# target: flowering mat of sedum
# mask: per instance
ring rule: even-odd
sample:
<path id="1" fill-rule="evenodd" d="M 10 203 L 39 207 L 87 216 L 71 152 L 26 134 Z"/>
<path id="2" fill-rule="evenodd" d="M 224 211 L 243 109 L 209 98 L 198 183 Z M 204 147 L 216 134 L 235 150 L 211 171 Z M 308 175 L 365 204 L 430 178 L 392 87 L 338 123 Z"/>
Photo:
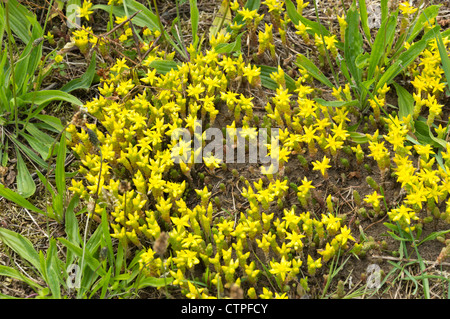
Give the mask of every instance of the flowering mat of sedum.
<path id="1" fill-rule="evenodd" d="M 133 275 L 127 284 L 135 290 L 127 297 L 160 298 L 361 298 L 377 297 L 400 298 L 447 297 L 449 290 L 447 255 L 450 244 L 446 236 L 450 219 L 450 165 L 448 60 L 450 33 L 446 31 L 448 6 L 428 3 L 414 5 L 393 1 L 348 1 L 332 4 L 285 0 L 239 1 L 217 1 L 210 3 L 201 0 L 160 4 L 157 12 L 151 2 L 113 1 L 103 4 L 83 0 L 79 13 L 80 28 L 72 30 L 71 39 L 75 49 L 88 62 L 95 53 L 98 65 L 103 65 L 92 95 L 72 117 L 65 129 L 68 151 L 75 155 L 77 172 L 69 181 L 70 198 L 76 198 L 80 231 L 91 229 L 88 237 L 97 235 L 96 229 L 108 227 L 111 245 L 131 265 L 107 267 L 115 258 L 101 256 L 108 242 L 105 238 L 91 251 L 77 250 L 66 241 L 61 241 L 72 254 L 84 251 L 73 263 L 87 259 L 81 274 L 105 269 L 91 284 L 104 297 L 116 297 L 123 282 L 110 280 L 124 268 Z M 95 20 L 101 17 L 112 23 L 113 32 L 97 32 Z M 62 226 L 55 237 L 66 237 Z M 67 297 L 76 294 L 68 288 Z M 14 294 L 6 288 L 2 294 Z"/>

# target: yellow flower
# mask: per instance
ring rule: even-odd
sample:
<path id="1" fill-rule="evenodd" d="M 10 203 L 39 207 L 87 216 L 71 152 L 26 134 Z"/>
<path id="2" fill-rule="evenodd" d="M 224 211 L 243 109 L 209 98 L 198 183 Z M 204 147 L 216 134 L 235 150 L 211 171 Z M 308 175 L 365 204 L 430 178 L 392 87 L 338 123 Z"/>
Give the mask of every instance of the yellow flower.
<path id="1" fill-rule="evenodd" d="M 326 156 L 324 156 L 322 161 L 317 161 L 313 162 L 313 170 L 317 170 L 321 172 L 321 173 L 326 180 L 327 176 L 328 178 L 327 169 L 331 167 L 331 165 L 328 165 L 330 161 Z"/>
<path id="2" fill-rule="evenodd" d="M 310 255 L 308 255 L 307 260 L 308 273 L 312 276 L 314 276 L 316 272 L 316 270 L 322 267 L 321 258 L 320 258 L 315 261 L 313 259 Z"/>
<path id="3" fill-rule="evenodd" d="M 388 215 L 392 221 L 394 221 L 399 222 L 400 226 L 405 230 L 407 230 L 409 225 L 411 224 L 411 220 L 418 220 L 418 218 L 415 214 L 415 213 L 411 208 L 407 207 L 402 204 L 399 208 L 393 209 L 389 212 L 388 211 Z"/>
<path id="4" fill-rule="evenodd" d="M 247 8 L 243 8 L 243 9 L 238 11 L 238 12 L 242 17 L 245 22 L 253 21 L 258 15 L 257 10 L 251 10 L 251 11 Z"/>
<path id="5" fill-rule="evenodd" d="M 85 19 L 89 21 L 90 15 L 94 14 L 92 13 L 94 12 L 90 10 L 93 4 L 92 4 L 90 0 L 85 0 L 83 3 L 82 7 L 79 8 L 79 11 L 78 16 L 80 17 L 84 17 Z"/>
<path id="6" fill-rule="evenodd" d="M 326 226 L 326 228 L 330 235 L 334 235 L 338 230 L 340 228 L 341 222 L 342 219 L 334 216 L 330 213 L 329 213 L 326 215 L 322 214 L 322 220 L 321 218 L 322 223 Z"/>
<path id="7" fill-rule="evenodd" d="M 283 256 L 280 262 L 270 262 L 271 270 L 270 268 L 269 272 L 275 275 L 279 275 L 283 283 L 285 281 L 287 273 L 291 271 L 292 270 L 291 265 L 291 261 L 287 261 L 284 256 Z"/>
<path id="8" fill-rule="evenodd" d="M 238 1 L 236 0 L 234 0 L 234 1 L 232 4 L 230 0 L 230 9 L 234 11 L 238 10 L 240 7 L 240 5 Z"/>
<path id="9" fill-rule="evenodd" d="M 405 1 L 399 4 L 399 8 L 401 11 L 403 15 L 408 16 L 416 12 L 418 9 L 410 5 L 408 1 Z"/>
<path id="10" fill-rule="evenodd" d="M 372 204 L 373 208 L 376 210 L 378 210 L 380 206 L 380 201 L 378 200 L 384 197 L 378 194 L 375 190 L 372 194 L 366 195 L 365 199 L 364 199 L 366 203 Z"/>
<path id="11" fill-rule="evenodd" d="M 345 226 L 341 228 L 341 233 L 337 235 L 335 237 L 338 242 L 340 242 L 342 247 L 344 247 L 347 242 L 348 239 L 355 241 L 355 240 L 351 235 L 351 230 L 347 228 L 347 225 L 345 225 Z"/>
<path id="12" fill-rule="evenodd" d="M 62 62 L 63 58 L 63 56 L 59 54 L 55 56 L 54 60 L 57 64 L 58 63 Z"/>

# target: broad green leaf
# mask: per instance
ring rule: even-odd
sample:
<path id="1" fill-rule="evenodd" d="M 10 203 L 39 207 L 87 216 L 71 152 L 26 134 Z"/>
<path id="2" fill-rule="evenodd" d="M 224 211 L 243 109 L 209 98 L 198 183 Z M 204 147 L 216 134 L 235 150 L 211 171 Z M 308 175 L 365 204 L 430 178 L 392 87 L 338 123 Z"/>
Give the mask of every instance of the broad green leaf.
<path id="1" fill-rule="evenodd" d="M 428 126 L 428 130 L 430 138 L 434 141 L 436 145 L 440 145 L 438 147 L 444 148 L 445 150 L 447 142 L 444 140 L 440 138 L 435 137 L 432 132 L 430 126 Z"/>
<path id="2" fill-rule="evenodd" d="M 0 276 L 3 276 L 22 281 L 29 285 L 30 286 L 34 289 L 39 290 L 43 288 L 43 287 L 29 278 L 25 275 L 13 268 L 6 266 L 0 265 Z"/>
<path id="3" fill-rule="evenodd" d="M 367 78 L 370 79 L 372 78 L 377 66 L 382 58 L 386 53 L 386 49 L 387 45 L 391 42 L 392 37 L 395 35 L 395 31 L 397 23 L 397 12 L 396 14 L 391 15 L 388 20 L 382 22 L 380 29 L 378 31 L 372 46 L 369 61 L 368 73 Z"/>
<path id="4" fill-rule="evenodd" d="M 27 134 L 23 132 L 19 132 L 20 136 L 22 136 L 28 143 L 34 151 L 38 152 L 41 157 L 45 160 L 48 160 L 50 156 L 50 146 L 44 143 L 39 139 L 33 136 Z"/>
<path id="5" fill-rule="evenodd" d="M 368 63 L 369 58 L 369 54 L 367 52 L 363 52 L 365 53 L 358 55 L 355 61 L 355 63 L 356 67 L 362 70 L 363 69 L 365 69 Z"/>
<path id="6" fill-rule="evenodd" d="M 26 127 L 26 130 L 34 137 L 42 142 L 43 144 L 48 145 L 52 145 L 54 141 L 54 138 L 45 133 L 41 131 L 32 123 L 28 123 Z"/>
<path id="7" fill-rule="evenodd" d="M 417 245 L 418 246 L 426 242 L 427 241 L 433 240 L 440 236 L 444 235 L 450 232 L 450 230 L 442 230 L 444 231 L 440 231 L 434 232 L 429 235 L 419 242 Z"/>
<path id="8" fill-rule="evenodd" d="M 406 41 L 410 44 L 419 34 L 422 31 L 427 20 L 430 21 L 436 17 L 438 15 L 441 5 L 433 5 L 426 7 L 414 23 L 411 31 Z"/>
<path id="9" fill-rule="evenodd" d="M 16 146 L 17 146 L 25 153 L 28 158 L 43 168 L 46 169 L 48 168 L 48 164 L 32 150 L 27 146 L 23 144 L 16 138 L 12 135 L 8 136 L 13 142 Z"/>
<path id="10" fill-rule="evenodd" d="M 58 90 L 42 90 L 44 91 L 33 92 L 27 93 L 17 98 L 24 104 L 28 104 L 32 103 L 36 105 L 41 105 L 55 100 L 60 101 L 65 101 L 73 104 L 77 106 L 81 106 L 84 104 L 80 100 L 72 95 L 62 91 Z"/>
<path id="11" fill-rule="evenodd" d="M 129 15 L 133 15 L 135 12 L 140 11 L 132 20 L 133 24 L 142 27 L 146 27 L 152 30 L 159 30 L 158 17 L 145 6 L 135 1 L 127 1 Z M 100 9 L 105 11 L 109 13 L 111 9 L 113 13 L 116 17 L 122 17 L 126 16 L 125 10 L 123 6 L 114 6 L 98 4 L 91 7 L 92 10 Z"/>
<path id="12" fill-rule="evenodd" d="M 313 36 L 316 34 L 318 35 L 329 36 L 331 35 L 328 29 L 321 24 L 315 21 L 312 21 L 301 16 L 297 11 L 296 7 L 291 0 L 286 0 L 286 11 L 290 20 L 296 25 L 298 25 L 300 21 L 306 26 L 310 28 L 307 32 Z M 341 50 L 343 49 L 342 43 L 338 42 L 336 45 L 337 48 Z"/>
<path id="13" fill-rule="evenodd" d="M 393 238 L 396 240 L 404 242 L 406 241 L 410 241 L 410 239 L 404 238 L 397 235 L 393 232 L 388 232 L 390 231 L 386 232 Z"/>
<path id="14" fill-rule="evenodd" d="M 109 269 L 106 275 L 102 279 L 103 283 L 102 286 L 101 284 L 102 288 L 100 296 L 100 299 L 104 299 L 107 292 L 108 286 L 109 288 L 109 283 L 111 276 L 112 272 L 112 268 L 109 268 Z"/>
<path id="15" fill-rule="evenodd" d="M 146 27 L 152 30 L 160 30 L 158 21 L 158 17 L 150 10 L 145 6 L 139 2 L 132 0 L 134 1 L 127 1 L 127 10 L 124 9 L 124 5 L 120 6 L 101 5 L 101 4 L 92 6 L 91 10 L 101 9 L 109 13 L 111 9 L 113 13 L 116 17 L 122 17 L 127 16 L 126 11 L 127 11 L 130 16 L 139 11 L 139 12 L 132 20 L 133 24 L 142 27 Z M 185 52 L 177 45 L 165 30 L 163 30 L 164 36 L 165 38 L 170 44 L 173 47 L 183 56 L 185 56 Z"/>
<path id="16" fill-rule="evenodd" d="M 361 22 L 362 27 L 366 37 L 370 44 L 372 41 L 371 42 L 371 37 L 370 30 L 368 24 L 368 14 L 365 0 L 358 0 L 360 12 Z"/>
<path id="17" fill-rule="evenodd" d="M 439 32 L 435 29 L 433 32 L 435 33 L 435 37 L 436 39 L 439 52 L 441 59 L 442 66 L 446 78 L 447 84 L 448 89 L 450 90 L 450 59 L 447 53 L 447 51 L 443 41 L 443 37 L 440 32 Z"/>
<path id="18" fill-rule="evenodd" d="M 17 166 L 17 174 L 16 178 L 17 184 L 17 189 L 18 193 L 25 198 L 27 198 L 34 194 L 36 190 L 36 186 L 34 180 L 33 180 L 29 171 L 17 147 L 16 146 Z"/>
<path id="19" fill-rule="evenodd" d="M 197 0 L 191 0 L 189 1 L 190 5 L 190 16 L 191 26 L 193 41 L 193 45 L 196 49 L 199 41 L 198 32 L 199 16 L 199 12 L 197 4 Z"/>
<path id="20" fill-rule="evenodd" d="M 295 63 L 299 68 L 303 68 L 304 69 L 312 76 L 317 80 L 319 81 L 330 88 L 334 88 L 334 86 L 328 79 L 320 70 L 317 66 L 316 66 L 307 58 L 303 55 L 302 54 L 298 54 L 297 59 Z"/>
<path id="21" fill-rule="evenodd" d="M 389 9 L 388 0 L 382 0 L 380 1 L 381 13 L 381 18 L 382 24 L 387 18 L 389 13 Z"/>
<path id="22" fill-rule="evenodd" d="M 66 141 L 65 130 L 61 135 L 56 162 L 55 174 L 55 178 L 56 186 L 58 191 L 58 195 L 63 196 L 64 196 L 66 187 L 65 188 L 66 183 L 65 176 L 65 171 L 66 149 Z"/>
<path id="23" fill-rule="evenodd" d="M 393 84 L 395 88 L 397 93 L 398 99 L 399 112 L 398 113 L 399 119 L 403 119 L 403 118 L 408 116 L 409 115 L 413 116 L 414 104 L 414 100 L 412 95 L 404 88 L 395 82 L 391 83 Z"/>
<path id="24" fill-rule="evenodd" d="M 86 249 L 89 251 L 90 255 L 94 255 L 95 253 L 101 245 L 101 243 L 103 236 L 103 231 L 100 226 L 95 231 L 90 237 L 86 244 Z"/>
<path id="25" fill-rule="evenodd" d="M 65 13 L 66 13 L 67 20 L 67 24 L 68 28 L 73 29 L 81 27 L 81 26 L 77 24 L 78 11 L 81 6 L 81 0 L 67 0 L 66 9 Z"/>
<path id="26" fill-rule="evenodd" d="M 31 30 L 34 28 L 42 34 L 42 29 L 34 14 L 16 0 L 9 0 L 9 13 L 10 25 L 12 32 L 18 36 L 20 40 L 22 40 L 26 44 L 33 40 L 31 38 L 32 34 Z M 5 4 L 0 5 L 0 25 L 5 23 L 5 14 L 4 8 Z"/>
<path id="27" fill-rule="evenodd" d="M 152 67 L 156 69 L 158 73 L 162 74 L 166 74 L 168 72 L 173 69 L 176 69 L 178 65 L 175 61 L 159 60 L 154 60 L 156 61 L 152 61 L 149 66 Z"/>
<path id="28" fill-rule="evenodd" d="M 90 88 L 95 75 L 96 67 L 96 55 L 95 50 L 92 55 L 90 63 L 87 69 L 83 75 L 80 78 L 74 79 L 69 82 L 63 86 L 60 90 L 64 92 L 69 93 L 75 90 L 80 89 L 88 89 Z"/>
<path id="29" fill-rule="evenodd" d="M 419 117 L 419 119 L 415 121 L 414 125 L 415 131 L 414 133 L 417 138 L 418 142 L 423 145 L 429 144 L 437 148 L 445 148 L 447 143 L 443 140 L 435 137 L 434 136 L 431 131 L 425 120 Z"/>
<path id="30" fill-rule="evenodd" d="M 49 247 L 47 251 L 46 265 L 47 283 L 52 293 L 52 297 L 56 299 L 61 299 L 60 283 L 60 279 L 59 275 L 61 272 L 60 266 L 58 263 L 57 251 L 56 244 L 56 240 L 51 237 Z"/>
<path id="31" fill-rule="evenodd" d="M 114 262 L 114 252 L 112 244 L 112 242 L 110 234 L 110 229 L 108 220 L 108 216 L 106 212 L 106 209 L 103 209 L 101 219 L 101 226 L 103 233 L 103 240 L 108 250 L 108 258 L 111 264 L 115 263 Z"/>
<path id="32" fill-rule="evenodd" d="M 3 243 L 9 247 L 21 257 L 27 261 L 41 273 L 42 273 L 39 256 L 36 250 L 35 250 L 31 241 L 26 238 L 20 234 L 4 228 L 0 228 L 0 239 Z"/>
<path id="33" fill-rule="evenodd" d="M 388 228 L 393 231 L 397 231 L 398 230 L 398 226 L 395 225 L 391 223 L 386 222 L 382 224 Z"/>
<path id="34" fill-rule="evenodd" d="M 79 197 L 76 195 L 74 195 L 68 205 L 65 216 L 65 230 L 69 241 L 80 246 L 81 240 L 78 224 L 78 221 L 75 215 L 74 209 L 78 205 L 79 201 Z"/>
<path id="35" fill-rule="evenodd" d="M 367 136 L 365 134 L 357 132 L 349 132 L 349 138 L 354 142 L 360 144 L 364 144 L 368 142 L 369 140 Z"/>
<path id="36" fill-rule="evenodd" d="M 278 89 L 278 84 L 273 80 L 269 77 L 273 73 L 279 72 L 277 68 L 263 65 L 258 65 L 256 66 L 260 68 L 260 72 L 261 84 L 265 87 L 274 90 Z M 285 74 L 285 76 L 286 88 L 290 90 L 291 91 L 295 90 L 295 82 L 289 75 Z"/>
<path id="37" fill-rule="evenodd" d="M 411 63 L 415 60 L 415 59 L 425 48 L 427 44 L 427 40 L 425 38 L 411 45 L 408 50 L 402 53 L 394 63 L 387 69 L 378 82 L 376 87 L 375 92 L 386 84 L 390 85 L 391 81 L 403 70 Z"/>
<path id="38" fill-rule="evenodd" d="M 46 215 L 46 213 L 32 204 L 26 199 L 22 196 L 15 192 L 10 189 L 6 188 L 4 185 L 0 184 L 0 195 L 8 200 L 13 202 L 22 207 L 41 214 Z"/>
<path id="39" fill-rule="evenodd" d="M 219 44 L 215 47 L 215 51 L 218 53 L 225 53 L 240 52 L 241 50 L 241 40 L 243 33 L 242 33 L 240 34 L 239 34 L 234 42 L 230 43 Z"/>
<path id="40" fill-rule="evenodd" d="M 60 132 L 62 131 L 64 127 L 62 124 L 60 119 L 54 116 L 41 114 L 38 114 L 33 117 L 47 124 L 52 127 L 53 127 L 55 132 Z M 35 126 L 40 124 L 41 123 L 36 123 Z"/>
<path id="41" fill-rule="evenodd" d="M 140 280 L 138 283 L 137 289 L 142 289 L 146 287 L 153 287 L 158 288 L 163 287 L 167 285 L 170 285 L 174 279 L 173 277 L 161 278 L 151 277 L 147 277 L 145 278 Z"/>
<path id="42" fill-rule="evenodd" d="M 344 57 L 346 61 L 348 69 L 354 80 L 358 88 L 359 88 L 362 81 L 362 72 L 356 65 L 356 60 L 359 55 L 363 52 L 363 47 L 362 49 L 363 41 L 362 36 L 359 31 L 359 15 L 356 7 L 356 3 L 354 1 L 353 3 L 347 12 L 347 20 L 348 26 L 345 33 L 344 53 Z"/>
<path id="43" fill-rule="evenodd" d="M 359 101 L 355 100 L 349 101 L 327 101 L 323 99 L 319 98 L 315 98 L 314 101 L 324 106 L 336 108 L 351 106 L 355 106 L 359 105 Z"/>
<path id="44" fill-rule="evenodd" d="M 55 193 L 53 189 L 47 179 L 41 172 L 37 170 L 36 172 L 39 178 L 42 183 L 46 188 L 49 193 L 50 193 L 53 199 L 55 197 Z"/>

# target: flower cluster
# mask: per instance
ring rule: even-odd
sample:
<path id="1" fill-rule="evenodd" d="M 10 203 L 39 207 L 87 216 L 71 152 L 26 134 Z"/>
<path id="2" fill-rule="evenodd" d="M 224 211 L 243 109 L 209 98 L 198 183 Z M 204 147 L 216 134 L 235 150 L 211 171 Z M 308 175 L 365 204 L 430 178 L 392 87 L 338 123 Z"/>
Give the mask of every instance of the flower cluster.
<path id="1" fill-rule="evenodd" d="M 85 110 L 99 122 L 74 124 L 67 127 L 71 137 L 69 143 L 80 159 L 82 180 L 73 179 L 70 190 L 93 205 L 94 218 L 98 220 L 105 209 L 109 215 L 113 238 L 140 248 L 139 263 L 143 272 L 152 277 L 171 276 L 171 284 L 189 298 L 223 297 L 231 287 L 240 287 L 248 298 L 286 298 L 294 284 L 307 290 L 308 278 L 317 277 L 332 259 L 343 253 L 359 254 L 364 247 L 354 239 L 344 214 L 338 213 L 335 199 L 329 194 L 323 198 L 316 190 L 323 185 L 330 186 L 345 177 L 351 161 L 356 161 L 358 172 L 370 161 L 379 170 L 381 182 L 393 177 L 406 193 L 404 200 L 396 207 L 388 207 L 383 190 L 370 175 L 366 180 L 374 191 L 363 195 L 364 201 L 378 215 L 385 213 L 405 230 L 413 230 L 422 208 L 450 222 L 450 142 L 441 151 L 442 164 L 436 163 L 436 151 L 431 145 L 411 144 L 412 121 L 426 114 L 429 127 L 442 115 L 442 106 L 438 101 L 444 86 L 437 48 L 434 42 L 423 52 L 412 83 L 416 90 L 414 114 L 401 119 L 395 114 L 383 118 L 389 85 L 382 86 L 369 100 L 376 129 L 366 134 L 356 134 L 353 123 L 360 119 L 357 109 L 348 101 L 354 101 L 349 84 L 333 89 L 332 95 L 343 105 L 334 107 L 315 98 L 317 91 L 308 72 L 299 65 L 297 78 L 291 84 L 281 65 L 269 77 L 276 87 L 258 108 L 260 100 L 249 94 L 250 90 L 262 91 L 262 70 L 239 53 L 229 54 L 219 53 L 215 48 L 232 40 L 241 28 L 248 28 L 248 40 L 258 57 L 267 54 L 276 62 L 274 34 L 279 34 L 283 45 L 287 43 L 286 30 L 290 22 L 282 1 L 264 0 L 270 22 L 257 29 L 264 16 L 234 0 L 229 7 L 243 22 L 229 25 L 230 33 L 219 33 L 210 39 L 210 50 L 196 51 L 192 45 L 187 48 L 190 61 L 177 64 L 174 53 L 166 52 L 152 44 L 160 34 L 158 29 L 131 30 L 126 17 L 116 17 L 115 24 L 124 24 L 117 32 L 120 42 L 127 48 L 137 48 L 147 55 L 136 67 L 125 58 L 116 58 L 99 84 L 99 96 L 86 103 Z M 261 167 L 254 180 L 247 179 L 236 170 L 231 171 L 214 153 L 201 154 L 201 166 L 195 160 L 203 148 L 193 150 L 190 142 L 171 138 L 178 129 L 189 132 L 204 148 L 206 141 L 205 128 L 220 127 L 227 132 L 241 125 L 241 134 L 248 140 L 256 138 L 258 125 L 267 129 L 279 127 L 279 148 L 267 143 L 268 157 L 277 158 L 276 169 Z M 217 178 L 218 172 L 232 178 L 239 192 L 233 192 L 245 203 L 229 211 L 221 208 L 221 197 L 214 197 L 209 178 Z M 324 59 L 327 50 L 338 59 L 337 35 L 317 36 L 310 40 L 310 28 L 300 22 L 292 26 L 305 43 L 318 49 L 318 59 Z M 74 32 L 75 43 L 82 51 L 98 41 L 89 28 Z M 167 236 L 169 253 L 154 248 L 161 236 Z M 264 276 L 273 278 L 277 287 L 261 287 L 256 284 Z M 163 71 L 154 68 L 160 62 L 173 62 L 175 66 Z M 300 178 L 293 180 L 285 173 L 294 168 L 299 170 Z M 133 32 L 141 32 L 142 43 L 133 46 Z M 440 125 L 434 129 L 441 140 L 448 130 Z M 341 38 L 347 25 L 344 19 L 339 18 Z M 403 3 L 402 14 L 408 16 L 414 11 Z M 355 203 L 362 207 L 361 196 L 354 190 Z M 87 20 L 90 14 L 88 1 L 82 13 Z M 297 0 L 299 14 L 307 4 Z M 182 161 L 174 161 L 173 154 L 184 156 Z M 227 119 L 217 120 L 220 113 L 227 113 Z M 443 214 L 438 207 L 447 200 Z M 354 141 L 362 135 L 367 143 Z M 228 188 L 221 184 L 221 192 Z M 265 112 L 256 114 L 256 108 Z"/>

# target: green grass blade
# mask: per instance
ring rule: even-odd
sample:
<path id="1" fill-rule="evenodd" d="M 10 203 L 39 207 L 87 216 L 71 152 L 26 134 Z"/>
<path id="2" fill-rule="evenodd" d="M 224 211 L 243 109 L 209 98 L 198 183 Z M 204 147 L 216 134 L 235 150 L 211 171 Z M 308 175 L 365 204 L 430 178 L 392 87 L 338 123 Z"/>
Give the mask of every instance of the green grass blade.
<path id="1" fill-rule="evenodd" d="M 50 145 L 47 145 L 39 139 L 33 136 L 27 134 L 23 132 L 19 132 L 19 135 L 25 139 L 34 151 L 38 152 L 41 157 L 45 160 L 48 160 L 50 156 Z"/>
<path id="2" fill-rule="evenodd" d="M 193 40 L 193 44 L 194 48 L 197 48 L 199 41 L 198 31 L 199 19 L 199 12 L 197 4 L 197 0 L 191 0 L 189 1 L 190 5 L 190 15 L 192 34 Z"/>
<path id="3" fill-rule="evenodd" d="M 296 7 L 292 2 L 291 0 L 286 0 L 286 11 L 290 20 L 296 25 L 301 21 L 301 22 L 311 29 L 306 31 L 312 35 L 316 34 L 326 36 L 330 36 L 330 31 L 321 24 L 315 21 L 312 21 L 301 16 L 297 11 Z M 339 43 L 335 45 L 340 49 L 342 49 L 342 45 L 343 44 Z"/>
<path id="4" fill-rule="evenodd" d="M 65 231 L 67 235 L 68 240 L 73 243 L 77 245 L 81 245 L 81 238 L 78 225 L 78 221 L 75 214 L 74 210 L 77 205 L 78 205 L 79 201 L 79 197 L 76 195 L 74 195 L 68 205 L 65 216 Z"/>
<path id="5" fill-rule="evenodd" d="M 91 86 L 93 80 L 96 73 L 96 55 L 95 50 L 92 55 L 90 63 L 86 71 L 80 78 L 74 79 L 69 82 L 63 86 L 60 90 L 64 92 L 69 93 L 75 90 L 80 89 L 89 89 Z"/>
<path id="6" fill-rule="evenodd" d="M 381 19 L 382 23 L 387 19 L 389 12 L 388 4 L 388 0 L 382 0 L 380 1 L 381 15 Z"/>
<path id="7" fill-rule="evenodd" d="M 38 284 L 15 269 L 7 266 L 0 265 L 0 276 L 3 276 L 22 281 L 27 284 L 31 287 L 36 290 L 40 290 L 44 288 Z"/>
<path id="8" fill-rule="evenodd" d="M 36 186 L 34 180 L 33 180 L 29 171 L 25 164 L 25 163 L 17 147 L 16 146 L 17 166 L 17 175 L 16 179 L 17 185 L 17 190 L 19 194 L 25 198 L 27 198 L 34 194 L 36 190 Z"/>
<path id="9" fill-rule="evenodd" d="M 28 158 L 41 167 L 45 169 L 48 168 L 48 164 L 32 150 L 27 146 L 23 144 L 16 138 L 12 135 L 8 136 L 18 148 L 19 147 L 25 154 Z"/>
<path id="10" fill-rule="evenodd" d="M 137 289 L 142 289 L 146 287 L 153 287 L 158 288 L 163 287 L 170 284 L 174 279 L 175 278 L 169 277 L 159 278 L 151 277 L 147 277 L 139 281 L 139 286 L 138 284 Z"/>
<path id="11" fill-rule="evenodd" d="M 418 246 L 428 241 L 433 240 L 440 236 L 441 236 L 450 232 L 450 230 L 443 230 L 445 231 L 440 231 L 434 232 L 429 235 L 419 242 L 417 245 Z"/>
<path id="12" fill-rule="evenodd" d="M 102 214 L 101 222 L 101 226 L 103 233 L 103 240 L 106 246 L 108 253 L 108 257 L 110 264 L 114 264 L 114 252 L 112 244 L 111 236 L 110 235 L 110 231 L 108 219 L 106 211 L 106 209 L 103 209 Z"/>
<path id="13" fill-rule="evenodd" d="M 55 100 L 60 101 L 65 101 L 73 104 L 77 106 L 82 106 L 83 104 L 79 99 L 72 95 L 62 91 L 58 90 L 46 90 L 42 91 L 34 92 L 27 93 L 17 98 L 24 104 L 30 104 L 32 103 L 36 105 L 41 105 Z"/>
<path id="14" fill-rule="evenodd" d="M 66 149 L 66 138 L 65 133 L 64 131 L 61 135 L 58 151 L 56 162 L 55 175 L 56 186 L 58 191 L 59 195 L 64 195 L 66 186 L 65 188 L 66 183 L 65 178 L 65 171 Z"/>
<path id="15" fill-rule="evenodd" d="M 319 98 L 315 98 L 314 101 L 324 106 L 329 107 L 338 108 L 350 106 L 358 106 L 359 102 L 360 101 L 355 100 L 349 101 L 329 101 Z"/>
<path id="16" fill-rule="evenodd" d="M 399 74 L 405 69 L 406 69 L 409 64 L 413 62 L 418 55 L 424 50 L 427 44 L 427 39 L 424 38 L 410 46 L 410 48 L 401 54 L 395 62 L 387 69 L 378 82 L 376 87 L 375 92 L 380 88 L 384 86 L 384 84 L 390 85 L 391 81 Z"/>
<path id="17" fill-rule="evenodd" d="M 277 68 L 263 65 L 256 65 L 261 69 L 260 73 L 261 83 L 264 87 L 274 90 L 278 89 L 278 84 L 273 80 L 269 76 L 273 73 L 279 72 Z M 295 82 L 289 75 L 285 74 L 286 88 L 287 88 L 291 91 L 295 90 Z"/>
<path id="18" fill-rule="evenodd" d="M 27 261 L 41 273 L 42 271 L 40 262 L 39 255 L 33 246 L 30 240 L 29 240 L 20 234 L 4 228 L 0 228 L 0 239 L 3 243 L 9 247 L 21 257 Z"/>
<path id="19" fill-rule="evenodd" d="M 26 199 L 22 196 L 15 192 L 10 189 L 6 188 L 4 185 L 0 184 L 0 195 L 8 200 L 13 202 L 18 205 L 29 210 L 45 215 L 46 215 L 46 213 L 32 204 Z"/>
<path id="20" fill-rule="evenodd" d="M 415 39 L 424 28 L 424 23 L 433 19 L 438 15 L 441 5 L 431 5 L 424 9 L 415 22 L 409 35 L 406 41 L 410 44 Z"/>
<path id="21" fill-rule="evenodd" d="M 344 53 L 344 57 L 346 61 L 348 69 L 354 80 L 358 88 L 360 89 L 360 84 L 362 81 L 362 71 L 357 67 L 356 62 L 357 57 L 364 51 L 362 47 L 363 43 L 362 35 L 359 31 L 359 14 L 356 8 L 356 3 L 354 2 L 347 12 L 347 20 L 348 26 L 345 33 Z"/>
<path id="22" fill-rule="evenodd" d="M 61 289 L 60 291 L 61 283 L 60 285 L 61 279 L 59 275 L 62 273 L 58 262 L 56 242 L 55 238 L 51 238 L 50 241 L 49 247 L 47 251 L 46 266 L 47 279 L 47 283 L 52 293 L 52 297 L 56 299 L 61 299 Z"/>
<path id="23" fill-rule="evenodd" d="M 334 86 L 328 79 L 320 70 L 317 66 L 316 66 L 307 58 L 303 55 L 302 54 L 298 54 L 297 58 L 296 63 L 295 63 L 298 67 L 303 68 L 312 76 L 323 84 L 329 87 L 330 88 L 334 88 Z"/>
<path id="24" fill-rule="evenodd" d="M 20 40 L 27 44 L 32 40 L 32 29 L 34 28 L 42 34 L 42 29 L 34 14 L 16 0 L 9 0 L 9 6 L 10 24 L 12 32 L 17 35 Z M 0 18 L 0 23 L 4 23 L 5 12 L 1 12 L 3 13 Z"/>
<path id="25" fill-rule="evenodd" d="M 365 35 L 370 44 L 371 42 L 372 44 L 370 30 L 368 24 L 368 14 L 365 0 L 358 0 L 359 5 L 360 17 L 362 27 Z"/>
<path id="26" fill-rule="evenodd" d="M 377 66 L 385 53 L 386 47 L 392 40 L 395 34 L 395 30 L 397 25 L 397 14 L 394 14 L 387 20 L 383 22 L 376 36 L 373 44 L 371 48 L 371 55 L 370 53 L 368 72 L 367 79 L 371 79 L 373 76 Z"/>
<path id="27" fill-rule="evenodd" d="M 399 119 L 403 119 L 403 118 L 408 116 L 409 115 L 413 116 L 414 104 L 414 100 L 412 95 L 404 88 L 395 82 L 391 83 L 393 84 L 396 90 L 398 98 L 398 103 L 399 109 L 398 113 Z"/>
<path id="28" fill-rule="evenodd" d="M 435 35 L 439 52 L 440 54 L 442 66 L 447 82 L 447 86 L 450 91 L 450 59 L 447 53 L 446 47 L 445 47 L 442 36 L 440 32 L 435 31 Z"/>

